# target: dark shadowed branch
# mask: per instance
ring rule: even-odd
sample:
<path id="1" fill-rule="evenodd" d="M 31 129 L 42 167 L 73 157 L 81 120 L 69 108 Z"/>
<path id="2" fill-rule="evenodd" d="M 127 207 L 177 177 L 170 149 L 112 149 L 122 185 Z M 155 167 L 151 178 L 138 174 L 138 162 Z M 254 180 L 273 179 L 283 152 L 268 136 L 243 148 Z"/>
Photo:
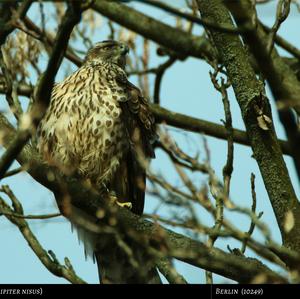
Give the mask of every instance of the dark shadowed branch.
<path id="1" fill-rule="evenodd" d="M 118 227 L 126 228 L 131 237 L 138 241 L 142 237 L 143 243 L 147 243 L 147 250 L 153 250 L 160 258 L 169 256 L 208 270 L 240 282 L 252 282 L 258 274 L 264 274 L 267 282 L 287 282 L 284 278 L 272 271 L 260 262 L 255 259 L 251 259 L 226 253 L 218 249 L 210 249 L 204 244 L 185 236 L 164 228 L 157 224 L 140 218 L 126 209 L 114 206 L 113 211 L 113 216 L 118 224 Z M 106 209 L 106 205 L 105 201 L 99 199 L 99 195 L 92 190 L 88 189 L 76 179 L 71 177 L 63 178 L 55 169 L 42 165 L 35 151 L 28 144 L 23 150 L 18 157 L 18 161 L 23 165 L 30 165 L 28 171 L 31 176 L 53 192 L 58 202 L 58 207 L 63 207 L 66 199 L 66 193 L 68 198 L 74 206 L 79 208 L 92 216 L 96 214 L 99 209 Z M 14 130 L 1 114 L 0 116 L 0 128 L 5 133 L 3 137 L 4 145 L 9 144 L 14 134 Z M 106 227 L 105 221 L 109 221 L 112 214 L 108 211 L 107 215 L 98 223 Z M 163 243 L 166 244 L 167 251 L 161 252 L 159 241 L 163 236 Z M 62 213 L 67 217 L 72 219 L 72 212 L 62 208 Z M 158 243 L 158 248 L 154 245 Z"/>
<path id="2" fill-rule="evenodd" d="M 154 89 L 154 93 L 153 98 L 155 104 L 160 104 L 160 92 L 162 79 L 164 74 L 168 68 L 172 66 L 175 62 L 177 57 L 171 56 L 166 62 L 162 64 L 158 67 L 157 68 L 155 73 L 156 73 Z"/>
<path id="3" fill-rule="evenodd" d="M 7 0 L 7 2 L 0 3 L 0 18 L 1 22 L 0 35 L 0 45 L 2 45 L 5 41 L 7 37 L 15 28 L 14 24 L 13 23 L 15 20 L 24 18 L 31 5 L 33 1 L 34 0 L 24 0 L 18 7 L 18 3 L 16 2 L 11 1 L 10 4 Z M 17 11 L 15 15 L 11 15 L 13 14 L 12 9 L 17 9 Z"/>
<path id="4" fill-rule="evenodd" d="M 18 228 L 30 247 L 39 259 L 44 266 L 52 273 L 57 276 L 64 278 L 70 282 L 76 284 L 82 284 L 87 283 L 83 280 L 77 276 L 69 260 L 65 257 L 65 265 L 61 265 L 56 258 L 53 260 L 53 252 L 51 256 L 41 245 L 31 230 L 28 224 L 25 219 L 22 206 L 20 202 L 14 195 L 7 185 L 2 187 L 2 192 L 4 192 L 8 195 L 12 202 L 14 208 L 12 209 L 0 196 L 0 215 L 3 214 L 11 222 Z"/>
<path id="5" fill-rule="evenodd" d="M 0 161 L 0 180 L 8 169 L 15 158 L 20 152 L 29 139 L 32 131 L 36 128 L 39 122 L 42 118 L 48 106 L 50 99 L 52 88 L 56 74 L 64 56 L 68 43 L 69 38 L 74 27 L 79 22 L 81 15 L 81 11 L 80 4 L 69 4 L 69 5 L 63 20 L 59 28 L 51 55 L 46 70 L 40 79 L 36 89 L 34 97 L 35 101 L 32 110 L 21 126 L 7 150 L 3 155 Z"/>
<path id="6" fill-rule="evenodd" d="M 200 58 L 206 57 L 213 58 L 215 52 L 214 50 L 206 38 L 193 36 L 179 29 L 174 28 L 159 21 L 123 4 L 116 2 L 112 2 L 104 0 L 96 0 L 92 6 L 94 10 L 107 17 L 113 21 L 123 26 L 136 32 L 144 37 L 154 41 L 162 46 L 175 51 L 184 56 L 189 55 Z"/>
<path id="7" fill-rule="evenodd" d="M 254 28 L 252 23 L 251 22 L 242 28 L 234 28 L 225 26 L 221 26 L 215 23 L 205 19 L 202 19 L 198 17 L 188 13 L 183 12 L 161 1 L 151 0 L 139 0 L 138 1 L 152 6 L 155 7 L 172 14 L 178 17 L 180 17 L 189 21 L 196 24 L 217 30 L 223 32 L 237 34 Z M 137 0 L 124 0 L 120 2 L 124 2 L 137 1 Z"/>
<path id="8" fill-rule="evenodd" d="M 203 134 L 225 140 L 227 139 L 227 130 L 221 125 L 208 121 L 189 116 L 184 114 L 178 113 L 154 104 L 150 105 L 151 110 L 155 117 L 157 122 L 161 123 L 188 131 Z M 233 129 L 232 134 L 234 142 L 242 145 L 249 146 L 250 144 L 246 132 L 238 129 Z M 29 85 L 23 84 L 18 85 L 18 94 L 28 97 L 32 94 L 33 90 Z M 287 142 L 283 140 L 278 140 L 282 151 L 286 155 L 290 155 L 290 151 L 289 146 Z M 1 79 L 0 75 L 0 93 L 6 93 L 6 88 L 5 83 Z"/>
<path id="9" fill-rule="evenodd" d="M 273 47 L 271 53 L 268 49 L 268 35 L 260 24 L 258 24 L 257 29 L 244 33 L 243 36 L 245 41 L 248 45 L 257 62 L 262 72 L 268 81 L 270 85 L 273 95 L 277 105 L 279 117 L 287 136 L 298 177 L 300 180 L 300 156 L 299 152 L 300 142 L 300 134 L 295 116 L 292 108 L 296 110 L 299 115 L 300 111 L 300 103 L 299 99 L 300 87 L 299 81 L 295 73 L 284 61 Z M 249 1 L 234 2 L 228 1 L 226 2 L 238 25 L 241 26 L 250 19 L 255 12 Z"/>
<path id="10" fill-rule="evenodd" d="M 264 95 L 263 83 L 258 80 L 249 60 L 248 56 L 241 42 L 237 36 L 221 33 L 210 29 L 209 31 L 223 61 L 226 68 L 229 79 L 232 84 L 243 118 L 254 155 L 260 169 L 269 198 L 276 216 L 285 246 L 299 251 L 300 245 L 300 207 L 285 164 L 282 155 L 272 123 L 267 128 L 262 126 L 259 120 L 266 115 L 268 120 L 272 118 L 269 105 L 268 100 Z M 229 13 L 221 0 L 213 0 L 209 2 L 202 0 L 197 0 L 198 6 L 202 16 L 223 24 L 234 26 Z M 295 221 L 294 227 L 287 233 L 284 228 L 286 213 L 292 211 Z"/>

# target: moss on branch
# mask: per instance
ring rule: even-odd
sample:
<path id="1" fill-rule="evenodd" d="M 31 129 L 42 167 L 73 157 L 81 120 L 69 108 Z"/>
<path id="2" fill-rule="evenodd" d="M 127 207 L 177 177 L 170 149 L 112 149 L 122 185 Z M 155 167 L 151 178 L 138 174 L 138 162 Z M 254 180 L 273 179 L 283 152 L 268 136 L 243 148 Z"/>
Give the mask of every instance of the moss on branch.
<path id="1" fill-rule="evenodd" d="M 239 37 L 209 29 L 212 38 L 226 67 L 228 76 L 231 82 L 238 102 L 240 107 L 249 140 L 256 160 L 263 178 L 265 186 L 277 220 L 285 246 L 300 251 L 300 207 L 286 167 L 273 125 L 269 124 L 268 130 L 263 130 L 258 123 L 259 112 L 271 119 L 272 119 L 271 112 L 268 100 L 265 95 L 263 83 L 257 79 L 255 72 L 252 67 L 247 53 Z M 198 6 L 202 16 L 209 20 L 213 20 L 220 25 L 234 26 L 228 11 L 221 0 L 197 0 Z M 295 223 L 294 227 L 287 233 L 284 228 L 286 216 L 288 212 L 292 212 L 294 217 Z"/>
<path id="2" fill-rule="evenodd" d="M 274 283 L 286 283 L 287 280 L 270 269 L 257 260 L 224 252 L 223 250 L 209 248 L 204 244 L 181 234 L 176 233 L 157 224 L 146 220 L 137 216 L 125 209 L 114 206 L 115 211 L 114 216 L 116 219 L 119 227 L 128 231 L 130 235 L 137 239 L 142 238 L 146 244 L 154 250 L 168 257 L 173 257 L 193 265 L 237 281 L 242 283 L 248 283 L 253 282 L 256 277 L 261 274 L 265 275 L 265 282 Z M 59 207 L 63 204 L 64 197 L 67 193 L 72 205 L 78 208 L 93 216 L 95 215 L 99 208 L 106 208 L 105 202 L 99 198 L 98 194 L 89 189 L 76 179 L 69 177 L 63 177 L 55 170 L 41 163 L 37 154 L 31 146 L 27 145 L 20 154 L 17 159 L 21 165 L 27 165 L 29 174 L 37 181 L 53 192 L 56 196 Z M 3 133 L 3 142 L 4 146 L 8 146 L 12 139 L 15 133 L 14 129 L 2 114 L 0 114 L 0 129 Z M 160 236 L 162 242 L 167 245 L 168 252 L 161 252 L 158 236 Z M 65 216 L 72 218 L 72 214 L 65 214 Z M 101 233 L 98 238 L 101 239 Z"/>

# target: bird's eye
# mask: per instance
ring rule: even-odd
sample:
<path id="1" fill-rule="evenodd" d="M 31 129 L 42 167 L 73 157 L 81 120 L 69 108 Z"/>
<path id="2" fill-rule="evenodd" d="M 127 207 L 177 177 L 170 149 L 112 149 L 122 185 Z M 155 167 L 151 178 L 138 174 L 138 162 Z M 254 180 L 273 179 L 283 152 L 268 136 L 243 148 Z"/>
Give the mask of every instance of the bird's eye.
<path id="1" fill-rule="evenodd" d="M 111 49 L 112 48 L 112 44 L 111 46 L 106 46 L 102 47 L 102 50 L 106 51 L 107 50 Z"/>

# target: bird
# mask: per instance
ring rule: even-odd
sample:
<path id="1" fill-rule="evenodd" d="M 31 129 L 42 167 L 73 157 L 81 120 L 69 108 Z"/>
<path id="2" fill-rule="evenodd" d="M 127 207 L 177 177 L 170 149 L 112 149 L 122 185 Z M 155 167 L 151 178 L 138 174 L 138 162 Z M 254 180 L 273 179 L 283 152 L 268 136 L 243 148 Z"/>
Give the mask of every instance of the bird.
<path id="1" fill-rule="evenodd" d="M 135 214 L 142 215 L 144 207 L 146 179 L 145 162 L 155 157 L 153 144 L 157 138 L 155 130 L 155 119 L 149 107 L 148 101 L 143 95 L 140 89 L 129 81 L 126 72 L 126 57 L 129 52 L 129 48 L 125 43 L 113 40 L 106 40 L 94 44 L 88 51 L 81 67 L 62 81 L 54 84 L 51 95 L 50 104 L 37 130 L 37 148 L 44 161 L 50 165 L 56 167 L 66 175 L 76 176 L 87 181 L 103 196 L 116 199 L 116 203 L 131 210 Z M 92 248 L 98 264 L 99 272 L 102 282 L 115 283 L 148 283 L 160 281 L 156 269 L 150 269 L 148 278 L 140 279 L 135 270 L 129 265 L 123 252 L 113 242 L 107 241 L 107 246 L 102 244 L 102 250 L 97 252 L 97 248 Z M 83 234 L 89 235 L 83 227 Z M 95 245 L 85 243 L 86 247 Z M 137 254 L 137 260 L 142 255 Z"/>

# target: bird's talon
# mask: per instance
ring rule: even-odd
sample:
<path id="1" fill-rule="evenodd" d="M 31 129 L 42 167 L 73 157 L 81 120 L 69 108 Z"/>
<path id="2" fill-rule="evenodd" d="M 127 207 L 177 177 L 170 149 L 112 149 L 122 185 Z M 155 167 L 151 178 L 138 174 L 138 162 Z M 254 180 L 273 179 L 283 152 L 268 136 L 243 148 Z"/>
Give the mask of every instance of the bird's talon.
<path id="1" fill-rule="evenodd" d="M 130 210 L 132 209 L 132 203 L 130 202 L 122 202 L 116 201 L 117 204 L 121 207 L 126 208 Z"/>
<path id="2" fill-rule="evenodd" d="M 109 197 L 111 202 L 114 203 L 123 208 L 126 208 L 130 210 L 132 209 L 132 203 L 130 202 L 121 202 L 117 200 L 117 197 L 111 194 L 110 193 L 110 197 Z"/>

